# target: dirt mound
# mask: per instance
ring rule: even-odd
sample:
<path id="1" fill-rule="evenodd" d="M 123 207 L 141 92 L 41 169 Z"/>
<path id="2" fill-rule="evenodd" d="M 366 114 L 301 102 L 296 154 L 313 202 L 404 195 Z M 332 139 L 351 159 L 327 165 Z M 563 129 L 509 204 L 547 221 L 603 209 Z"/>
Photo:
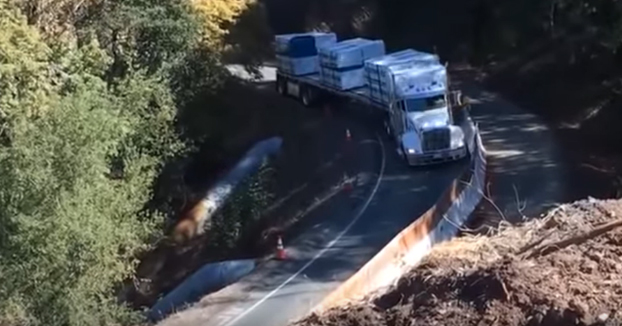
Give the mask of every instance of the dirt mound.
<path id="1" fill-rule="evenodd" d="M 322 315 L 313 315 L 297 324 L 302 326 L 321 325 L 389 325 L 393 326 L 428 325 L 613 325 L 622 322 L 622 260 L 622 201 L 606 201 L 586 200 L 558 207 L 542 218 L 517 227 L 503 226 L 492 236 L 468 236 L 440 245 L 414 270 L 386 293 L 372 297 L 364 302 L 332 310 Z"/>

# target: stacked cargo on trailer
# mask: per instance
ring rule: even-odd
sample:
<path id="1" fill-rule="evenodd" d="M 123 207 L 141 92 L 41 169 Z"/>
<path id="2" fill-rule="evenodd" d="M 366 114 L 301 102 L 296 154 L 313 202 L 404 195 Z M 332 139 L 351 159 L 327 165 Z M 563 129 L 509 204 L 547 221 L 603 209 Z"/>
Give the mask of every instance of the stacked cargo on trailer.
<path id="1" fill-rule="evenodd" d="M 299 33 L 293 34 L 279 35 L 275 37 L 275 48 L 277 63 L 277 67 L 279 70 L 295 76 L 300 76 L 317 73 L 319 69 L 319 61 L 318 52 L 320 48 L 334 44 L 338 41 L 335 33 Z"/>
<path id="2" fill-rule="evenodd" d="M 329 94 L 381 109 L 387 112 L 385 127 L 397 144 L 398 150 L 409 165 L 418 165 L 457 160 L 464 157 L 468 154 L 464 141 L 464 133 L 460 127 L 455 125 L 451 106 L 458 108 L 464 107 L 457 99 L 460 92 L 449 92 L 447 70 L 436 55 L 409 49 L 385 55 L 384 41 L 357 38 L 332 44 L 327 42 L 320 47 L 316 46 L 319 59 L 319 72 L 300 76 L 280 67 L 277 71 L 276 89 L 283 95 L 290 95 L 300 98 L 305 106 L 309 106 Z"/>
<path id="3" fill-rule="evenodd" d="M 334 88 L 342 90 L 347 90 L 365 86 L 364 71 L 364 64 L 365 60 L 379 56 L 384 55 L 385 51 L 385 46 L 383 41 L 356 38 L 336 43 L 330 46 L 324 47 L 319 50 L 320 68 L 320 76 L 322 83 Z"/>
<path id="4" fill-rule="evenodd" d="M 400 69 L 406 71 L 415 64 L 423 62 L 440 63 L 439 56 L 410 49 L 408 49 L 371 59 L 365 61 L 365 65 L 364 74 L 367 87 L 368 96 L 373 100 L 383 104 L 387 104 L 394 100 L 393 91 L 386 88 L 392 87 L 390 81 L 396 70 Z"/>

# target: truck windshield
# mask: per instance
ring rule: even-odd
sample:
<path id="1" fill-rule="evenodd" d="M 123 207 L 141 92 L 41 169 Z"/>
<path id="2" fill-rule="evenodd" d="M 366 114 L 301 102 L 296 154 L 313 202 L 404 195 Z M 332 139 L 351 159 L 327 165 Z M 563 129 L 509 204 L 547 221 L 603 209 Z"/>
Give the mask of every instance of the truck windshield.
<path id="1" fill-rule="evenodd" d="M 407 112 L 421 112 L 441 108 L 446 106 L 446 100 L 444 95 L 437 95 L 439 96 L 434 96 L 426 98 L 416 99 L 409 99 L 405 100 L 406 108 Z"/>

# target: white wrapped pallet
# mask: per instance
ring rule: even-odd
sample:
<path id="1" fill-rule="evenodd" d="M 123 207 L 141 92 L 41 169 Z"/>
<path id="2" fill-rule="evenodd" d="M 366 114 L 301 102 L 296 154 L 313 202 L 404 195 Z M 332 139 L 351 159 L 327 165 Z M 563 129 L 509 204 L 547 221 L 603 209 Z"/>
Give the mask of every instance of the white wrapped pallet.
<path id="1" fill-rule="evenodd" d="M 319 54 L 320 49 L 331 46 L 332 45 L 337 43 L 337 38 L 336 34 L 332 33 L 315 33 L 318 34 L 315 38 L 315 42 L 316 48 Z"/>
<path id="2" fill-rule="evenodd" d="M 380 82 L 372 83 L 367 85 L 367 92 L 371 99 L 378 102 L 387 104 L 396 99 L 408 97 L 417 94 L 417 96 L 423 96 L 427 93 L 442 91 L 446 88 L 447 80 L 447 72 L 445 67 L 438 63 L 422 62 L 403 66 L 399 69 L 395 69 L 390 70 L 390 76 L 384 79 Z"/>
<path id="3" fill-rule="evenodd" d="M 370 69 L 370 66 L 366 66 L 364 75 L 365 81 L 367 87 L 368 95 L 374 101 L 382 103 L 387 103 L 391 101 L 393 96 L 396 94 L 394 89 L 396 86 L 394 84 L 396 77 L 406 74 L 417 72 L 412 68 L 416 66 L 416 63 L 405 64 L 401 63 L 390 66 L 378 66 L 374 69 Z"/>
<path id="4" fill-rule="evenodd" d="M 364 74 L 366 82 L 368 95 L 372 100 L 382 103 L 387 103 L 391 101 L 395 94 L 394 86 L 400 87 L 393 84 L 396 78 L 404 78 L 402 76 L 409 76 L 412 74 L 416 74 L 422 70 L 425 66 L 434 67 L 440 66 L 440 61 L 438 56 L 433 54 L 432 54 L 409 49 L 393 53 L 377 58 L 373 58 L 365 61 L 365 72 Z"/>
<path id="5" fill-rule="evenodd" d="M 278 55 L 276 56 L 277 62 L 277 68 L 282 72 L 296 76 L 299 76 L 317 73 L 319 70 L 319 60 L 318 56 L 314 56 L 297 58 L 293 58 L 286 56 Z"/>
<path id="6" fill-rule="evenodd" d="M 440 60 L 438 56 L 433 54 L 408 49 L 376 58 L 369 59 L 365 61 L 365 77 L 367 81 L 367 84 L 371 85 L 376 82 L 386 83 L 394 72 L 411 66 L 418 63 L 423 63 L 440 64 Z"/>
<path id="7" fill-rule="evenodd" d="M 337 70 L 324 67 L 320 67 L 321 77 L 321 81 L 325 84 L 333 88 L 343 90 L 348 90 L 365 86 L 364 69 L 360 68 L 345 70 Z"/>
<path id="8" fill-rule="evenodd" d="M 396 95 L 404 97 L 415 93 L 420 95 L 428 93 L 443 91 L 447 88 L 447 71 L 445 66 L 438 64 L 430 65 L 422 64 L 419 69 L 413 69 L 418 67 L 414 67 L 410 70 L 406 70 L 399 74 L 395 75 L 395 86 Z"/>
<path id="9" fill-rule="evenodd" d="M 365 60 L 376 57 L 381 56 L 385 54 L 385 43 L 381 40 L 372 40 L 357 38 L 336 43 L 336 44 L 319 49 L 320 60 L 320 64 L 325 67 L 336 69 L 340 69 L 363 66 Z"/>
<path id="10" fill-rule="evenodd" d="M 392 53 L 379 57 L 367 59 L 364 64 L 366 68 L 374 69 L 392 66 L 406 63 L 425 61 L 436 62 L 440 62 L 440 58 L 436 55 L 411 49 L 404 50 Z"/>
<path id="11" fill-rule="evenodd" d="M 337 36 L 333 33 L 327 33 L 311 32 L 309 33 L 284 34 L 275 36 L 275 52 L 279 55 L 297 58 L 304 57 L 314 56 L 318 54 L 318 49 L 324 47 L 337 43 Z"/>
<path id="12" fill-rule="evenodd" d="M 320 65 L 328 67 L 330 64 L 331 57 L 333 52 L 343 48 L 346 48 L 352 45 L 357 44 L 368 41 L 368 40 L 361 38 L 353 38 L 355 39 L 350 39 L 335 43 L 318 49 L 318 54 L 320 58 Z"/>

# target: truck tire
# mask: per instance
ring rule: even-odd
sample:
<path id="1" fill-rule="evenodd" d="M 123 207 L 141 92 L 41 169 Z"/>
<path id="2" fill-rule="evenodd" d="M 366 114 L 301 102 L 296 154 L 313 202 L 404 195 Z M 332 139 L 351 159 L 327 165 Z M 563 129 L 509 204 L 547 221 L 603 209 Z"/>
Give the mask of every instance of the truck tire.
<path id="1" fill-rule="evenodd" d="M 302 104 L 306 107 L 311 107 L 314 103 L 313 98 L 312 89 L 308 87 L 304 87 L 301 91 L 301 100 Z"/>
<path id="2" fill-rule="evenodd" d="M 408 160 L 407 153 L 404 147 L 402 146 L 404 145 L 400 145 L 401 150 L 402 154 L 402 157 L 403 161 L 407 164 L 405 165 L 410 165 Z"/>

